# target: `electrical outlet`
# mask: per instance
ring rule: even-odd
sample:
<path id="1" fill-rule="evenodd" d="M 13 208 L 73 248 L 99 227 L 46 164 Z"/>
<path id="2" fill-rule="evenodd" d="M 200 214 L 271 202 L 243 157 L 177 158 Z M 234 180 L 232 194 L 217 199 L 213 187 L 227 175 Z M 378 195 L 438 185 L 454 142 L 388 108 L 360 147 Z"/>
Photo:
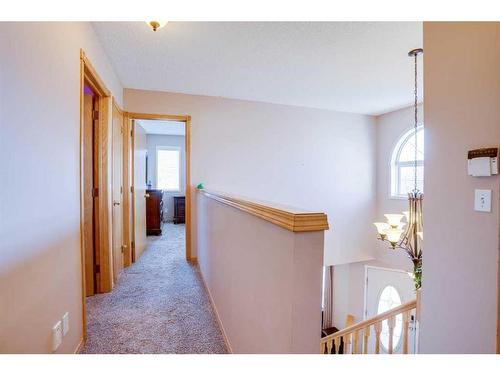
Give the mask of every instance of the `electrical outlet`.
<path id="1" fill-rule="evenodd" d="M 62 320 L 62 325 L 63 337 L 64 335 L 65 337 L 69 330 L 69 312 L 67 312 L 63 315 Z"/>
<path id="2" fill-rule="evenodd" d="M 62 329 L 62 325 L 61 321 L 59 321 L 53 326 L 52 331 L 52 351 L 55 352 L 61 344 L 62 342 L 63 333 Z"/>

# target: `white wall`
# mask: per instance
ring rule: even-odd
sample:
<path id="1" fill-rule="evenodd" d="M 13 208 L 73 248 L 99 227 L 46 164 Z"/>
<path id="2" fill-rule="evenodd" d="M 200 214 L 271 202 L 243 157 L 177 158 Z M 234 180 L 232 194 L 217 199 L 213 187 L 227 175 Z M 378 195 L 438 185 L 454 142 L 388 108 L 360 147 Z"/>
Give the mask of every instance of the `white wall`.
<path id="1" fill-rule="evenodd" d="M 334 326 L 344 328 L 346 315 L 350 314 L 354 316 L 356 322 L 363 320 L 364 300 L 365 266 L 368 265 L 412 271 L 413 266 L 403 250 L 390 250 L 387 243 L 376 240 L 377 232 L 373 224 L 369 231 L 372 241 L 370 245 L 372 250 L 373 260 L 339 265 L 334 266 Z M 390 197 L 390 163 L 393 150 L 400 137 L 413 127 L 414 115 L 413 107 L 410 107 L 381 115 L 376 118 L 376 208 L 372 221 L 385 221 L 384 213 L 400 213 L 408 209 L 408 201 L 404 199 L 395 199 Z M 423 119 L 423 106 L 419 104 L 419 119 Z"/>
<path id="2" fill-rule="evenodd" d="M 67 310 L 70 317 L 70 330 L 57 352 L 71 353 L 75 350 L 82 336 L 82 282 L 80 249 L 80 47 L 84 50 L 103 80 L 116 97 L 118 103 L 122 104 L 122 89 L 89 23 L 0 23 L 0 67 L 1 71 L 0 118 L 0 352 L 17 352 L 46 353 L 51 351 L 51 328 Z"/>
<path id="3" fill-rule="evenodd" d="M 180 192 L 169 192 L 165 191 L 163 195 L 164 203 L 164 208 L 163 221 L 172 221 L 174 212 L 174 196 L 181 196 L 185 195 L 185 187 L 186 181 L 185 170 L 185 137 L 183 136 L 147 134 L 146 139 L 147 139 L 148 157 L 148 180 L 152 182 L 152 187 L 156 189 L 157 177 L 156 152 L 157 146 L 172 146 L 181 148 L 180 163 Z"/>
<path id="4" fill-rule="evenodd" d="M 375 166 L 375 131 L 373 118 L 367 116 L 281 105 L 181 94 L 125 89 L 125 109 L 132 112 L 175 114 L 188 114 L 192 116 L 191 165 L 191 179 L 193 187 L 202 181 L 207 188 L 327 213 L 331 229 L 325 233 L 325 260 L 326 264 L 343 263 L 371 257 L 375 186 L 374 174 Z M 193 222 L 193 243 L 195 252 L 197 247 L 196 222 Z M 196 219 L 196 204 L 194 204 L 192 217 Z"/>
<path id="5" fill-rule="evenodd" d="M 262 219 L 209 198 L 197 192 L 194 197 L 198 204 L 197 216 L 199 241 L 198 256 L 199 265 L 213 302 L 227 342 L 233 353 L 318 353 L 321 328 L 321 289 L 323 254 L 323 232 L 292 232 Z"/>
<path id="6" fill-rule="evenodd" d="M 422 313 L 420 351 L 424 353 L 494 353 L 496 340 L 499 213 L 498 197 L 499 191 L 499 177 L 474 178 L 467 175 L 467 150 L 484 147 L 498 147 L 500 140 L 500 23 L 424 23 L 425 138 L 426 143 L 424 220 L 425 224 L 425 250 L 423 256 Z M 473 211 L 474 189 L 489 189 L 493 190 L 491 214 Z"/>

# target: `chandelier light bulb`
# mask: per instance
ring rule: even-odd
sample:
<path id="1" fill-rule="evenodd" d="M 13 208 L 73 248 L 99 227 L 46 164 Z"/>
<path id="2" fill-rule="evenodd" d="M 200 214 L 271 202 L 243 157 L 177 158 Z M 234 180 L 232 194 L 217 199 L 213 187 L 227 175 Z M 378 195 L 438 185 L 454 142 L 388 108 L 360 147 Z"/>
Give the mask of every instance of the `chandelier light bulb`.
<path id="1" fill-rule="evenodd" d="M 387 238 L 393 247 L 395 247 L 395 246 L 399 240 L 403 231 L 402 229 L 394 228 L 389 228 L 391 229 L 386 230 L 385 234 L 387 235 Z"/>
<path id="2" fill-rule="evenodd" d="M 376 227 L 381 239 L 385 239 L 385 231 L 389 229 L 390 229 L 390 225 L 388 223 L 382 222 L 375 222 L 374 224 Z"/>
<path id="3" fill-rule="evenodd" d="M 387 218 L 388 224 L 392 227 L 398 227 L 404 215 L 400 214 L 385 214 L 384 216 Z"/>

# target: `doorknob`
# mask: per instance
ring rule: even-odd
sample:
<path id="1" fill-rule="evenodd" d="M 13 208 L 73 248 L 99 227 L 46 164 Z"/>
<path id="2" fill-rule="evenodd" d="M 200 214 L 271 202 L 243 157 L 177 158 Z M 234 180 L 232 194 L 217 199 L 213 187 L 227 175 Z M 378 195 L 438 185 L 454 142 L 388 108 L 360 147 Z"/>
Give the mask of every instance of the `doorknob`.
<path id="1" fill-rule="evenodd" d="M 149 198 L 151 196 L 149 194 L 145 194 L 144 196 L 145 198 Z"/>
<path id="2" fill-rule="evenodd" d="M 120 202 L 114 201 L 113 204 L 113 206 L 117 206 L 120 205 Z"/>

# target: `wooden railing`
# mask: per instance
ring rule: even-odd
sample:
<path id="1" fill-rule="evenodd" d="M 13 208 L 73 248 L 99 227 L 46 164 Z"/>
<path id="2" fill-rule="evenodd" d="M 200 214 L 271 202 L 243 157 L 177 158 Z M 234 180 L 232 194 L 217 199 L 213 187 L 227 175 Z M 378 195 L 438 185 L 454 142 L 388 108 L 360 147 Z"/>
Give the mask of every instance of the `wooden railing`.
<path id="1" fill-rule="evenodd" d="M 327 215 L 321 212 L 303 210 L 275 204 L 267 202 L 261 202 L 231 195 L 224 193 L 203 189 L 198 191 L 207 197 L 265 220 L 293 232 L 302 232 L 321 231 L 329 229 Z"/>
<path id="2" fill-rule="evenodd" d="M 372 327 L 375 334 L 375 354 L 380 354 L 381 350 L 381 343 L 382 323 L 387 320 L 388 330 L 388 337 L 387 354 L 393 354 L 393 344 L 394 330 L 396 323 L 396 317 L 402 313 L 402 348 L 401 352 L 404 354 L 409 354 L 409 337 L 410 325 L 412 310 L 417 310 L 417 298 L 378 315 L 374 317 L 348 327 L 321 339 L 320 354 L 333 354 L 341 352 L 344 354 L 368 354 L 369 338 L 372 332 Z"/>

